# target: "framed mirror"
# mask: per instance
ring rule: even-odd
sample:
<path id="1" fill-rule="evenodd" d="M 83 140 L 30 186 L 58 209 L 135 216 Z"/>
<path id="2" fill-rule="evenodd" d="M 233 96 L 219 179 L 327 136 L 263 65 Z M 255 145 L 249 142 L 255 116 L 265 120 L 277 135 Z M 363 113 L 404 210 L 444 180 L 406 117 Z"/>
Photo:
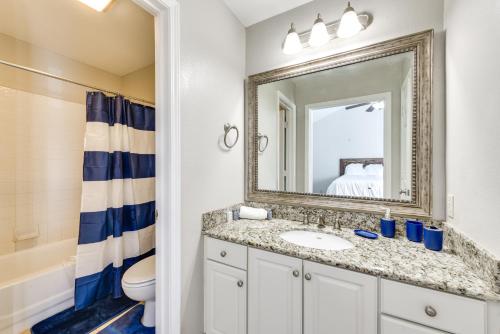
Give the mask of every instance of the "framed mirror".
<path id="1" fill-rule="evenodd" d="M 397 215 L 431 217 L 431 108 L 433 31 L 426 31 L 339 54 L 250 76 L 247 85 L 248 100 L 247 117 L 247 172 L 246 199 L 252 201 L 376 212 L 382 212 L 383 208 L 390 207 Z"/>

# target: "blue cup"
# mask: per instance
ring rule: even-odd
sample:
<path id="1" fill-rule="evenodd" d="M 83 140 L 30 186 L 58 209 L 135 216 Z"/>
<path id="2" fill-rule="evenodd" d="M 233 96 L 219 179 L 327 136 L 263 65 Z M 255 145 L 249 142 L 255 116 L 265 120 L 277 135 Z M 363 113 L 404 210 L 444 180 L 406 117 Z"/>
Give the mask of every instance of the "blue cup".
<path id="1" fill-rule="evenodd" d="M 396 226 L 396 221 L 393 219 L 389 219 L 383 218 L 380 220 L 381 234 L 385 237 L 390 238 L 394 238 L 395 234 Z"/>
<path id="2" fill-rule="evenodd" d="M 426 248 L 432 250 L 437 251 L 441 251 L 443 247 L 443 230 L 433 226 L 428 226 L 430 227 L 424 227 L 423 235 L 424 239 L 424 244 Z"/>
<path id="3" fill-rule="evenodd" d="M 423 235 L 423 223 L 419 221 L 415 220 L 407 220 L 406 223 L 406 234 L 407 238 L 411 241 L 420 243 L 422 241 Z"/>

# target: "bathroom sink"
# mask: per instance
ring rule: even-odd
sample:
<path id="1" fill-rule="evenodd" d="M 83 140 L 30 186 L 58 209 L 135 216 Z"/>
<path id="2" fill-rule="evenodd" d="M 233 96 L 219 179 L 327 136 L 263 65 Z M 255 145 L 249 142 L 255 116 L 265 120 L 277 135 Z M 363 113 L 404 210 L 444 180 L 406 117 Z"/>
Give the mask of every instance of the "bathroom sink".
<path id="1" fill-rule="evenodd" d="M 342 238 L 338 237 L 334 235 L 324 233 L 307 231 L 289 231 L 280 234 L 280 237 L 286 241 L 300 246 L 324 250 L 343 250 L 353 248 L 354 246 L 352 243 Z"/>

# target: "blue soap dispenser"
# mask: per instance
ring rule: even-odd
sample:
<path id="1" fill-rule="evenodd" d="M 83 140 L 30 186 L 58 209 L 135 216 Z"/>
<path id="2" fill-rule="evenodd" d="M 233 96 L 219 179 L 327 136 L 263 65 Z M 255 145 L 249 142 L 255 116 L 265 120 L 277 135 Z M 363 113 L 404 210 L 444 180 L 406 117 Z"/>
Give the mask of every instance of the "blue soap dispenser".
<path id="1" fill-rule="evenodd" d="M 395 238 L 396 222 L 395 220 L 391 218 L 391 213 L 390 208 L 386 208 L 385 215 L 380 221 L 381 234 L 385 237 L 390 238 Z"/>

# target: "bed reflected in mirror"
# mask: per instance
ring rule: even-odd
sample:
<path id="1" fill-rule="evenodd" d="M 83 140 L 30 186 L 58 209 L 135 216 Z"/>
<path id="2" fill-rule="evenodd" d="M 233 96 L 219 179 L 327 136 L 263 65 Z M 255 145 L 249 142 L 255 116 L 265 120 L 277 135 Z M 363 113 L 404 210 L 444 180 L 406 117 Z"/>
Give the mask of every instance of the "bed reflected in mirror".
<path id="1" fill-rule="evenodd" d="M 412 161 L 414 117 L 414 52 L 406 52 L 354 64 L 262 84 L 257 87 L 258 136 L 258 154 L 258 190 L 265 190 L 319 194 L 342 197 L 390 199 L 410 202 L 412 195 Z"/>

